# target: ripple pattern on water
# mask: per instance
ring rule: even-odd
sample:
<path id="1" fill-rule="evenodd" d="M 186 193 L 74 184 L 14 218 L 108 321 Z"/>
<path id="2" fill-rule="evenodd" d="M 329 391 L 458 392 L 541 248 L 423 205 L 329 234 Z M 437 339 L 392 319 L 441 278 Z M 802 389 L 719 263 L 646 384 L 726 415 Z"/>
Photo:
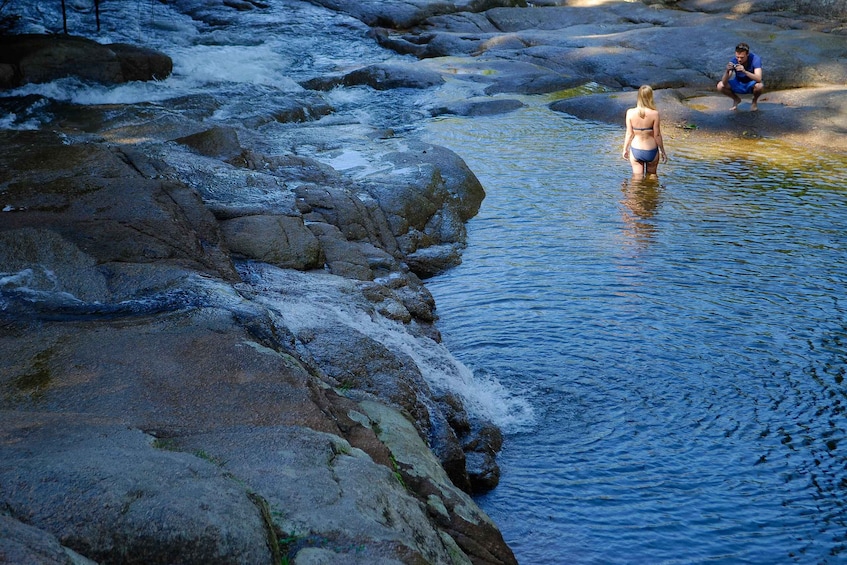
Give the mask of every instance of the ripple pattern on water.
<path id="1" fill-rule="evenodd" d="M 489 193 L 480 213 L 469 225 L 469 246 L 461 266 L 427 283 L 438 303 L 445 343 L 470 367 L 488 373 L 534 402 L 535 420 L 529 428 L 509 435 L 501 459 L 503 475 L 499 488 L 479 500 L 503 530 L 521 563 L 720 563 L 835 562 L 845 558 L 847 464 L 845 404 L 847 252 L 847 160 L 831 156 L 793 153 L 773 140 L 693 145 L 672 129 L 664 132 L 672 162 L 660 168 L 661 182 L 631 182 L 628 164 L 619 159 L 622 128 L 584 123 L 532 106 L 504 117 L 436 120 L 429 126 L 428 139 L 456 150 L 476 173 Z"/>

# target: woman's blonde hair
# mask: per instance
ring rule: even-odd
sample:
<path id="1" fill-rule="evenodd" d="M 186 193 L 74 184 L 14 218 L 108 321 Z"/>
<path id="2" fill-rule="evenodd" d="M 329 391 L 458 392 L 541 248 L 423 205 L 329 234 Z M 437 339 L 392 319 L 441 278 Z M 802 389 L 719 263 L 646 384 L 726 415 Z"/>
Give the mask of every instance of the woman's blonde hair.
<path id="1" fill-rule="evenodd" d="M 645 113 L 644 108 L 648 108 L 654 110 L 656 110 L 652 88 L 648 85 L 643 85 L 638 89 L 637 100 L 637 105 L 639 117 L 644 117 Z"/>

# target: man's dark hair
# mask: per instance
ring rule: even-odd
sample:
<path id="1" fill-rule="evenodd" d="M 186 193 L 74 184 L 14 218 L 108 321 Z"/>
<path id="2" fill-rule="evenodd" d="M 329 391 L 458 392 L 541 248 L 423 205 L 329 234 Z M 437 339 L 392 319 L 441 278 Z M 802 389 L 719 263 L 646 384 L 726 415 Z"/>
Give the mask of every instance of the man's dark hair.
<path id="1" fill-rule="evenodd" d="M 741 42 L 743 43 L 739 43 L 735 48 L 735 52 L 745 52 L 749 53 L 750 49 L 748 44 Z"/>

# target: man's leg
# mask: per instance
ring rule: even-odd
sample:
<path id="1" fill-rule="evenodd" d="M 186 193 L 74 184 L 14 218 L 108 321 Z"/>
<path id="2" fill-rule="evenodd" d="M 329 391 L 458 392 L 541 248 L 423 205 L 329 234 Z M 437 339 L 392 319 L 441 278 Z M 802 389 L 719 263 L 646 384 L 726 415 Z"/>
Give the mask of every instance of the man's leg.
<path id="1" fill-rule="evenodd" d="M 763 92 L 763 83 L 756 83 L 753 89 L 753 95 L 751 107 L 751 111 L 755 111 L 758 109 L 757 102 L 759 98 Z"/>
<path id="2" fill-rule="evenodd" d="M 741 101 L 741 99 L 730 87 L 730 86 L 722 81 L 718 82 L 716 87 L 717 91 L 733 99 L 734 103 L 730 111 L 735 111 L 738 105 Z"/>

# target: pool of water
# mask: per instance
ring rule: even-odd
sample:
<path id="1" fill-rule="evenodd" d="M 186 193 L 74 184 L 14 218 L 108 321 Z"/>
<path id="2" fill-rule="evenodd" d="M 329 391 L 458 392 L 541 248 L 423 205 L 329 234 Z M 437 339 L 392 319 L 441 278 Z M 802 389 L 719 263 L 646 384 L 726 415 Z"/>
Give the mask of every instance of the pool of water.
<path id="1" fill-rule="evenodd" d="M 771 140 L 695 143 L 680 130 L 665 129 L 666 145 L 672 162 L 660 168 L 659 182 L 632 182 L 629 164 L 620 158 L 622 127 L 582 122 L 550 111 L 540 102 L 505 117 L 436 119 L 427 125 L 426 139 L 457 151 L 469 164 L 488 191 L 479 215 L 469 223 L 469 245 L 462 265 L 427 282 L 438 303 L 439 326 L 451 351 L 478 374 L 490 376 L 531 403 L 533 414 L 507 429 L 500 487 L 477 500 L 498 524 L 521 563 L 536 565 L 570 563 L 832 563 L 847 560 L 847 456 L 844 376 L 847 363 L 847 262 L 847 158 L 795 152 Z"/>

